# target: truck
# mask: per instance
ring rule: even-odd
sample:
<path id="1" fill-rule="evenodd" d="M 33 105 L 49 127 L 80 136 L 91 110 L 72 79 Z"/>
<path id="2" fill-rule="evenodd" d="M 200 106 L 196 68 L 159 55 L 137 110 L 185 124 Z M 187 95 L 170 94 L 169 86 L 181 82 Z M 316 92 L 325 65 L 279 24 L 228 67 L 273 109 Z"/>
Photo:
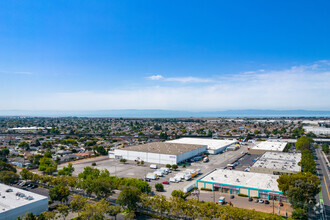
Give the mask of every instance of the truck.
<path id="1" fill-rule="evenodd" d="M 165 167 L 161 167 L 163 168 L 160 168 L 160 170 L 165 171 L 163 172 L 167 175 L 170 171 L 170 169 Z"/>
<path id="2" fill-rule="evenodd" d="M 155 164 L 151 164 L 150 167 L 152 169 L 157 169 L 157 165 Z"/>
<path id="3" fill-rule="evenodd" d="M 189 180 L 193 177 L 192 176 L 191 174 L 187 174 L 184 176 L 185 180 Z"/>
<path id="4" fill-rule="evenodd" d="M 163 172 L 159 171 L 152 172 L 154 173 L 154 174 L 160 177 L 164 176 L 163 175 Z"/>
<path id="5" fill-rule="evenodd" d="M 225 203 L 225 197 L 221 196 L 218 201 L 218 203 L 222 205 L 223 204 Z"/>
<path id="6" fill-rule="evenodd" d="M 146 176 L 147 180 L 148 179 L 156 180 L 157 179 L 157 175 L 153 173 L 148 173 Z"/>
<path id="7" fill-rule="evenodd" d="M 175 178 L 170 178 L 169 181 L 172 182 L 177 183 L 179 181 Z"/>

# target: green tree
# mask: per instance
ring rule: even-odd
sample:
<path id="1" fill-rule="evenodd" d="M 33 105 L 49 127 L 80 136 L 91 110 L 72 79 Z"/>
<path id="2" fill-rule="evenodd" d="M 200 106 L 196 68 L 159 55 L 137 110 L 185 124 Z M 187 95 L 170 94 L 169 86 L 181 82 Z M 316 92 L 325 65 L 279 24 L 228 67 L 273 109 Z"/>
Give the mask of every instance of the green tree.
<path id="1" fill-rule="evenodd" d="M 173 190 L 171 194 L 172 197 L 183 198 L 184 198 L 184 192 L 181 190 Z"/>
<path id="2" fill-rule="evenodd" d="M 4 148 L 1 150 L 3 155 L 8 156 L 10 152 L 8 148 Z"/>
<path id="3" fill-rule="evenodd" d="M 329 152 L 329 145 L 327 143 L 323 143 L 325 144 L 322 144 L 322 151 L 324 151 L 324 153 L 328 154 Z"/>
<path id="4" fill-rule="evenodd" d="M 14 183 L 14 182 L 19 180 L 19 175 L 11 171 L 1 171 L 0 174 L 0 182 L 4 183 L 5 184 L 9 184 Z"/>
<path id="5" fill-rule="evenodd" d="M 292 213 L 292 219 L 306 220 L 308 219 L 307 212 L 305 209 L 300 208 L 296 208 Z"/>
<path id="6" fill-rule="evenodd" d="M 83 209 L 79 218 L 79 219 L 84 220 L 101 220 L 105 219 L 105 215 L 108 211 L 109 204 L 103 199 L 98 202 L 88 203 L 86 203 Z"/>
<path id="7" fill-rule="evenodd" d="M 15 173 L 17 172 L 16 168 L 14 168 L 11 164 L 1 161 L 0 162 L 0 171 L 11 171 Z"/>
<path id="8" fill-rule="evenodd" d="M 57 185 L 53 188 L 49 190 L 49 195 L 51 199 L 51 200 L 56 201 L 64 202 L 68 201 L 68 196 L 70 195 L 69 188 L 61 184 L 59 185 Z"/>
<path id="9" fill-rule="evenodd" d="M 74 171 L 74 166 L 73 168 L 72 163 L 69 163 L 67 167 L 64 167 L 58 171 L 58 175 L 71 176 L 72 176 L 72 174 Z"/>
<path id="10" fill-rule="evenodd" d="M 22 219 L 23 220 L 37 220 L 37 218 L 33 213 L 29 212 L 28 211 Z"/>
<path id="11" fill-rule="evenodd" d="M 33 173 L 28 170 L 29 169 L 23 168 L 21 172 L 20 173 L 21 177 L 26 180 L 31 180 L 33 177 Z"/>
<path id="12" fill-rule="evenodd" d="M 313 207 L 316 203 L 315 197 L 320 191 L 320 180 L 317 176 L 312 174 L 308 172 L 304 173 L 299 172 L 299 173 L 290 175 L 286 174 L 285 175 L 281 175 L 277 181 L 279 189 L 283 192 L 283 194 L 287 196 L 294 208 L 300 208 L 307 209 L 309 204 Z"/>
<path id="13" fill-rule="evenodd" d="M 72 210 L 73 211 L 78 213 L 78 217 L 79 216 L 81 212 L 87 203 L 87 198 L 77 195 L 74 195 L 72 201 L 70 202 L 70 206 Z"/>
<path id="14" fill-rule="evenodd" d="M 40 159 L 39 171 L 42 171 L 46 173 L 50 174 L 56 171 L 57 169 L 57 163 L 53 160 L 47 157 L 44 157 Z"/>
<path id="15" fill-rule="evenodd" d="M 126 207 L 128 210 L 133 211 L 131 210 L 136 210 L 137 204 L 140 200 L 141 191 L 138 188 L 130 186 L 124 186 L 122 190 L 117 199 L 117 203 L 121 205 L 122 207 Z"/>
<path id="16" fill-rule="evenodd" d="M 178 165 L 174 164 L 171 166 L 173 170 L 177 170 L 178 169 Z"/>
<path id="17" fill-rule="evenodd" d="M 60 213 L 63 218 L 63 220 L 65 220 L 69 213 L 69 208 L 68 206 L 63 204 L 59 204 L 57 207 L 57 211 Z"/>
<path id="18" fill-rule="evenodd" d="M 24 148 L 22 149 L 28 150 L 30 146 L 29 145 L 27 142 L 24 141 L 20 142 L 21 143 L 17 146 L 20 148 Z"/>
<path id="19" fill-rule="evenodd" d="M 295 146 L 296 146 L 296 149 L 301 150 L 307 149 L 309 150 L 311 146 L 311 143 L 313 143 L 313 139 L 309 137 L 303 136 L 301 136 L 301 137 L 297 139 Z"/>
<path id="20" fill-rule="evenodd" d="M 170 164 L 166 164 L 166 168 L 169 168 L 170 170 L 171 166 Z"/>
<path id="21" fill-rule="evenodd" d="M 163 184 L 159 183 L 158 183 L 155 185 L 156 191 L 160 192 L 164 191 L 164 187 Z"/>
<path id="22" fill-rule="evenodd" d="M 116 217 L 121 211 L 121 207 L 119 206 L 109 206 L 107 212 L 110 216 L 114 216 L 115 220 L 116 218 Z"/>

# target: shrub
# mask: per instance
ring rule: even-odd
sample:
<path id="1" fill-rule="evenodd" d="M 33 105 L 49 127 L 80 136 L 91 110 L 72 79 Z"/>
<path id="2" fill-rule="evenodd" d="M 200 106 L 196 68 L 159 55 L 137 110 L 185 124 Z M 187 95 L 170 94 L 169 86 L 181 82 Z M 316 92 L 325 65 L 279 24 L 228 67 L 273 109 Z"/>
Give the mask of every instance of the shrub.
<path id="1" fill-rule="evenodd" d="M 212 189 L 206 188 L 201 188 L 201 190 L 208 191 L 212 191 Z"/>
<path id="2" fill-rule="evenodd" d="M 92 166 L 96 166 L 96 163 L 94 162 L 93 161 Z"/>
<path id="3" fill-rule="evenodd" d="M 122 163 L 124 163 L 128 160 L 124 159 L 120 159 L 121 164 Z"/>
<path id="4" fill-rule="evenodd" d="M 158 183 L 155 185 L 156 191 L 160 192 L 164 191 L 164 187 L 163 184 L 159 183 Z"/>
<path id="5" fill-rule="evenodd" d="M 243 197 L 248 197 L 248 195 L 240 193 L 237 195 Z"/>

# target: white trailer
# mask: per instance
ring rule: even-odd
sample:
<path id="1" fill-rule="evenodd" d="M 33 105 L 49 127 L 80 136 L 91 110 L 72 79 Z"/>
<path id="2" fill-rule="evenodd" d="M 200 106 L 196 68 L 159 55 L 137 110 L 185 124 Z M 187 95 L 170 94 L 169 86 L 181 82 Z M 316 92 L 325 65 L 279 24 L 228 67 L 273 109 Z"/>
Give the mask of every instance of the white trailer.
<path id="1" fill-rule="evenodd" d="M 157 175 L 154 173 L 148 173 L 146 176 L 147 180 L 148 179 L 156 180 L 157 179 Z"/>
<path id="2" fill-rule="evenodd" d="M 157 165 L 155 164 L 151 164 L 150 167 L 152 169 L 157 169 Z"/>

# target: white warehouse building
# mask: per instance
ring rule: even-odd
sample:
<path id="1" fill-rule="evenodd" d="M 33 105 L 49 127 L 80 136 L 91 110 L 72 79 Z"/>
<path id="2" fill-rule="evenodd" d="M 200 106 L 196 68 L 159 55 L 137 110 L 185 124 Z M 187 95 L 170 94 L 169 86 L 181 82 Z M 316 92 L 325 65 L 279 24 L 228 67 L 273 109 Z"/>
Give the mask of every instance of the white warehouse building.
<path id="1" fill-rule="evenodd" d="M 24 216 L 28 212 L 33 213 L 38 216 L 40 213 L 48 210 L 48 197 L 20 189 L 4 184 L 0 184 L 0 191 L 1 195 L 0 200 L 0 219 L 12 220 L 16 220 L 17 217 Z"/>
<path id="2" fill-rule="evenodd" d="M 133 146 L 120 149 L 116 149 L 113 151 L 109 151 L 109 158 L 125 159 L 130 160 L 140 160 L 151 163 L 164 164 L 177 164 L 190 158 L 199 155 L 203 153 L 207 150 L 207 145 L 185 144 L 181 144 L 161 142 L 153 142 L 146 144 Z"/>
<path id="3" fill-rule="evenodd" d="M 239 142 L 236 140 L 224 140 L 205 138 L 181 138 L 179 139 L 172 140 L 165 142 L 168 143 L 188 144 L 206 145 L 207 147 L 207 152 L 210 154 L 217 154 L 222 152 L 226 150 L 226 148 L 234 144 L 238 144 Z"/>

